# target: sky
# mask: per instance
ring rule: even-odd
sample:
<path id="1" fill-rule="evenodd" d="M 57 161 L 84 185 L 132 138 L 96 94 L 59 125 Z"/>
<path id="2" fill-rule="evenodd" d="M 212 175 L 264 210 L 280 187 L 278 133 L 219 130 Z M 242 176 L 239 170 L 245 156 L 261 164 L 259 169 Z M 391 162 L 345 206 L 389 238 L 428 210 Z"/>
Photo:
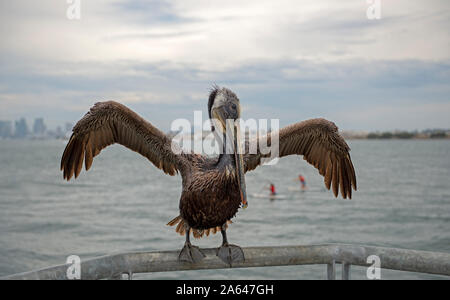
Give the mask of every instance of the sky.
<path id="1" fill-rule="evenodd" d="M 430 128 L 450 128 L 450 2 L 446 0 L 372 0 L 254 1 L 176 0 L 172 1 L 78 0 L 1 0 L 0 5 L 0 120 L 13 120 L 26 116 L 29 126 L 35 117 L 43 117 L 50 128 L 80 119 L 96 101 L 114 100 L 123 103 L 164 131 L 169 130 L 173 121 L 178 118 L 193 120 L 194 110 L 201 110 L 206 120 L 208 94 L 214 83 L 231 89 L 240 97 L 244 119 L 278 118 L 282 126 L 309 118 L 323 117 L 335 122 L 341 130 L 420 130 Z M 79 2 L 79 16 L 76 9 Z"/>

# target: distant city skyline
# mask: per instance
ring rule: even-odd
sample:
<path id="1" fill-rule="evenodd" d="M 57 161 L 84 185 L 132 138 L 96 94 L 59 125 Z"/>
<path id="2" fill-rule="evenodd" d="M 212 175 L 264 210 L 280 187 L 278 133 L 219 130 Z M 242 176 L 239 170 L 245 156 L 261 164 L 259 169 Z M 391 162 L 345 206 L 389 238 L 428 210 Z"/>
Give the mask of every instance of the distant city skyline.
<path id="1" fill-rule="evenodd" d="M 115 100 L 125 104 L 163 131 L 168 131 L 173 120 L 180 118 L 193 120 L 193 110 L 202 110 L 205 116 L 208 91 L 214 83 L 231 88 L 241 98 L 243 119 L 278 118 L 282 127 L 304 119 L 323 117 L 336 123 L 343 130 L 423 130 L 429 128 L 450 128 L 450 8 L 447 0 L 412 0 L 380 1 L 380 14 L 367 14 L 370 4 L 364 0 L 271 1 L 267 0 L 252 1 L 154 0 L 81 1 L 80 15 L 68 14 L 69 4 L 65 1 L 40 0 L 36 1 L 0 1 L 0 30 L 2 38 L 0 45 L 0 120 L 45 118 L 48 128 L 54 128 L 66 122 L 76 123 L 96 101 Z"/>
<path id="2" fill-rule="evenodd" d="M 22 117 L 17 120 L 0 120 L 0 138 L 13 138 L 17 139 L 30 138 L 67 138 L 71 135 L 74 124 L 69 122 L 58 125 L 54 128 L 47 127 L 45 118 L 34 118 L 33 126 L 28 125 L 27 119 Z M 414 138 L 443 137 L 450 138 L 450 128 L 424 128 L 426 129 L 404 130 L 397 129 L 391 130 L 375 130 L 371 131 L 359 130 L 341 130 L 341 134 L 346 138 Z M 194 124 L 191 124 L 191 134 L 203 133 L 208 132 L 199 127 L 199 128 L 194 127 Z M 180 131 L 167 130 L 166 133 L 171 137 Z M 185 132 L 185 134 L 189 134 L 189 132 Z"/>
<path id="3" fill-rule="evenodd" d="M 66 124 L 59 125 L 54 128 L 48 128 L 45 122 L 45 118 L 34 118 L 34 121 L 31 126 L 27 121 L 27 119 L 23 117 L 13 121 L 9 120 L 0 120 L 0 138 L 30 138 L 28 137 L 37 138 L 62 138 L 67 136 L 67 134 L 71 132 L 73 127 L 73 124 L 69 122 L 64 123 Z"/>

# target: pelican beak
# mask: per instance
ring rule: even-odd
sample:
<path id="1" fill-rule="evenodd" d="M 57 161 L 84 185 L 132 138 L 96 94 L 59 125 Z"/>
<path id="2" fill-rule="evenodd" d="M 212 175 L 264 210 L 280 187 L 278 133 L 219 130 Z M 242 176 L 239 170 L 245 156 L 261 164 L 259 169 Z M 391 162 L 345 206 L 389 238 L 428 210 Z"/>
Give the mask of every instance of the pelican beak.
<path id="1" fill-rule="evenodd" d="M 236 170 L 237 178 L 239 183 L 240 191 L 241 202 L 244 209 L 248 207 L 245 179 L 245 175 L 243 159 L 243 153 L 241 141 L 241 133 L 240 129 L 239 120 L 234 121 L 234 146 L 235 154 Z"/>
<path id="2" fill-rule="evenodd" d="M 246 190 L 245 179 L 245 174 L 243 158 L 243 151 L 241 141 L 241 133 L 239 119 L 239 112 L 234 112 L 228 111 L 226 107 L 222 106 L 212 110 L 212 116 L 219 121 L 219 124 L 230 139 L 228 140 L 232 141 L 232 150 L 234 154 L 236 166 L 236 173 L 240 191 L 241 204 L 244 209 L 248 206 Z"/>

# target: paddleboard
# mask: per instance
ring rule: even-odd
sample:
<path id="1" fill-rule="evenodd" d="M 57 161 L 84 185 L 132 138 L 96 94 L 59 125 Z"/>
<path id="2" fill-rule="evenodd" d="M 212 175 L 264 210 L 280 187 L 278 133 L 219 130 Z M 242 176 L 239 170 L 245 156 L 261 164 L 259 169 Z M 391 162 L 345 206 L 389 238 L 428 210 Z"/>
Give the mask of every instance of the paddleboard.
<path id="1" fill-rule="evenodd" d="M 286 195 L 278 194 L 274 195 L 266 194 L 250 194 L 251 197 L 256 198 L 260 198 L 276 200 L 286 199 L 287 197 Z"/>
<path id="2" fill-rule="evenodd" d="M 307 189 L 302 189 L 299 187 L 288 187 L 289 192 L 290 191 L 297 192 L 325 192 L 327 191 L 326 188 L 313 189 L 305 188 Z"/>

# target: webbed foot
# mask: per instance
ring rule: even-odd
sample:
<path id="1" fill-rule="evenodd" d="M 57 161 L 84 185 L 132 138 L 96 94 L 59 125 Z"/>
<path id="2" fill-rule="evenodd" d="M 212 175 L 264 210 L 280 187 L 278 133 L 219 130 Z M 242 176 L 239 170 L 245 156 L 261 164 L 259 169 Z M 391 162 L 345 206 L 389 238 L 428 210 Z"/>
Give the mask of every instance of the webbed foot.
<path id="1" fill-rule="evenodd" d="M 183 261 L 193 263 L 197 263 L 201 261 L 205 256 L 201 251 L 199 247 L 193 245 L 187 242 L 186 242 L 179 255 L 179 261 Z"/>
<path id="2" fill-rule="evenodd" d="M 217 249 L 217 255 L 221 260 L 230 265 L 230 267 L 231 267 L 233 263 L 241 263 L 245 261 L 244 253 L 242 249 L 239 246 L 226 243 Z"/>

